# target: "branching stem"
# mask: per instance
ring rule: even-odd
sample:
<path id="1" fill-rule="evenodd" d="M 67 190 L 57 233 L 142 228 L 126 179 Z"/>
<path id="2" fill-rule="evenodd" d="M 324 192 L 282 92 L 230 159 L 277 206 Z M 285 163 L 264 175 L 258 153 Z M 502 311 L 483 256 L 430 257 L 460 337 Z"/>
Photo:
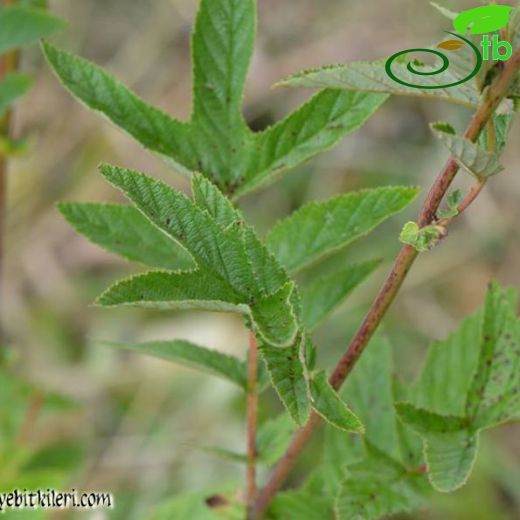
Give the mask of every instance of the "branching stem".
<path id="1" fill-rule="evenodd" d="M 412 247 L 406 244 L 398 254 L 392 269 L 360 327 L 343 355 L 336 366 L 330 378 L 331 385 L 336 389 L 340 388 L 351 371 L 378 327 L 401 287 L 419 253 Z M 297 459 L 320 420 L 316 413 L 313 413 L 305 426 L 297 431 L 288 449 L 278 462 L 268 482 L 258 495 L 249 518 L 256 519 L 266 510 L 273 497 L 281 487 Z M 483 95 L 483 100 L 474 114 L 464 134 L 467 139 L 475 142 L 502 100 L 506 95 L 520 68 L 520 50 L 517 50 L 505 65 L 500 75 Z M 420 228 L 435 223 L 437 210 L 459 170 L 459 165 L 452 156 L 447 162 L 431 188 L 424 203 L 417 222 Z M 480 192 L 484 184 L 471 191 L 463 202 L 464 209 L 470 205 Z"/>

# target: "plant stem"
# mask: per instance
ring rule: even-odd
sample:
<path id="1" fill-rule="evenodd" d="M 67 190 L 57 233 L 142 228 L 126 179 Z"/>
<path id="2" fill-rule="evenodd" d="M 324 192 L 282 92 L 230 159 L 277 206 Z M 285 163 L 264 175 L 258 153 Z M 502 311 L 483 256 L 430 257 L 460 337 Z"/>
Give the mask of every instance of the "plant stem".
<path id="1" fill-rule="evenodd" d="M 378 327 L 397 294 L 418 255 L 418 251 L 406 244 L 398 254 L 392 269 L 360 327 L 343 355 L 336 366 L 329 380 L 332 386 L 337 390 L 341 387 Z M 258 518 L 267 508 L 273 497 L 281 487 L 297 459 L 320 420 L 319 416 L 313 412 L 306 425 L 297 431 L 288 449 L 278 462 L 268 482 L 258 495 L 251 516 L 252 520 Z M 483 95 L 483 100 L 474 114 L 464 134 L 467 139 L 475 142 L 501 101 L 506 95 L 520 67 L 520 50 L 517 50 L 506 64 L 500 76 Z M 421 210 L 417 223 L 421 228 L 435 222 L 437 211 L 446 193 L 459 170 L 459 165 L 452 156 L 447 162 L 431 188 Z M 469 201 L 468 205 L 474 200 L 480 191 L 479 189 Z"/>
<path id="2" fill-rule="evenodd" d="M 3 293 L 2 275 L 4 255 L 4 239 L 6 210 L 7 188 L 7 179 L 8 161 L 4 154 L 0 153 L 0 302 L 2 301 Z M 18 51 L 14 51 L 0 56 L 0 82 L 10 73 L 17 69 L 19 59 L 19 55 Z M 11 132 L 11 127 L 12 113 L 9 109 L 0 119 L 0 137 L 9 139 Z M 0 3 L 4 6 L 14 5 L 15 0 L 0 0 Z"/>
<path id="3" fill-rule="evenodd" d="M 254 331 L 250 331 L 249 340 L 248 373 L 247 413 L 247 503 L 249 507 L 253 506 L 256 496 L 257 487 L 256 486 L 256 459 L 257 455 L 256 448 L 256 438 L 257 420 L 258 400 L 257 377 L 258 364 L 257 362 L 258 350 L 256 337 Z"/>

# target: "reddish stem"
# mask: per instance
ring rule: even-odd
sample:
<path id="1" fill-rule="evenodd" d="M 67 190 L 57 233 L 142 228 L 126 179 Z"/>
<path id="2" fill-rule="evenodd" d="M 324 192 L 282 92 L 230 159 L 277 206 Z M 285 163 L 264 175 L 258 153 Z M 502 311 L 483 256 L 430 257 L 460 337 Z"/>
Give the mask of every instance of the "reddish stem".
<path id="1" fill-rule="evenodd" d="M 401 249 L 392 269 L 360 327 L 330 377 L 330 383 L 335 389 L 339 389 L 351 371 L 378 327 L 402 285 L 418 254 L 413 247 L 406 245 Z M 314 430 L 320 421 L 318 415 L 313 413 L 306 425 L 297 431 L 289 447 L 277 464 L 267 484 L 258 495 L 250 518 L 255 519 L 265 512 L 270 502 L 282 485 Z M 484 98 L 472 118 L 464 135 L 468 139 L 475 142 L 501 101 L 506 95 L 520 67 L 520 50 L 517 50 L 505 66 L 501 74 L 485 94 Z M 417 222 L 420 228 L 431 224 L 436 220 L 436 213 L 446 193 L 459 170 L 459 166 L 454 158 L 450 158 L 435 181 L 425 201 Z M 467 202 L 466 207 L 474 200 L 480 191 L 472 193 Z"/>

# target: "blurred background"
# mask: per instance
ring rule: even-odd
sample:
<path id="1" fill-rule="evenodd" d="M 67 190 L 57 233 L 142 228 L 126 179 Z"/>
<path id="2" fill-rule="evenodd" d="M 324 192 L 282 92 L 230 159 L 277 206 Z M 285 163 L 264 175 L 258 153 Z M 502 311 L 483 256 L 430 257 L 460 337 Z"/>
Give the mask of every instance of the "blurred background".
<path id="1" fill-rule="evenodd" d="M 229 480 L 242 480 L 242 466 L 219 459 L 208 447 L 245 450 L 244 395 L 228 383 L 140 355 L 115 352 L 96 344 L 98 339 L 133 340 L 183 338 L 244 357 L 248 338 L 239 318 L 221 314 L 163 313 L 136 309 L 100 310 L 91 305 L 95 297 L 114 280 L 142 270 L 88 243 L 67 225 L 54 206 L 58 200 L 99 201 L 120 200 L 118 194 L 102 181 L 96 170 L 98 162 L 107 162 L 137 169 L 164 179 L 180 190 L 188 190 L 189 183 L 106 122 L 71 99 L 48 69 L 37 47 L 23 52 L 22 68 L 37 78 L 32 93 L 16 106 L 15 135 L 30 135 L 29 152 L 12 161 L 9 176 L 8 209 L 2 321 L 6 345 L 12 348 L 5 364 L 11 367 L 0 378 L 0 442 L 10 427 L 17 430 L 23 444 L 39 451 L 32 468 L 44 486 L 111 491 L 118 505 L 112 511 L 40 513 L 42 518 L 144 519 L 159 502 L 180 491 L 201 489 Z M 481 305 L 489 280 L 520 288 L 520 149 L 517 145 L 520 127 L 517 120 L 504 158 L 505 172 L 494 178 L 473 207 L 451 227 L 449 239 L 419 260 L 384 325 L 394 349 L 401 377 L 412 379 L 431 340 L 445 337 L 463 317 Z M 409 0 L 259 0 L 258 39 L 245 97 L 245 114 L 251 126 L 259 130 L 280 119 L 312 92 L 270 88 L 278 80 L 301 69 L 324 64 L 380 58 L 409 47 L 426 46 L 441 39 L 448 22 L 425 1 Z M 360 188 L 391 184 L 418 184 L 427 190 L 446 158 L 446 152 L 430 133 L 427 123 L 445 118 L 461 131 L 470 115 L 466 109 L 435 102 L 393 97 L 361 130 L 349 136 L 332 151 L 306 163 L 269 188 L 243 199 L 241 205 L 248 219 L 264 234 L 276 221 L 305 202 Z M 50 0 L 50 10 L 67 21 L 69 26 L 53 39 L 63 47 L 102 65 L 150 102 L 180 118 L 189 118 L 191 106 L 190 36 L 197 0 Z M 467 487 L 451 496 L 436 496 L 429 509 L 405 518 L 469 520 L 520 519 L 520 426 L 513 424 L 483 437 L 481 457 Z M 420 201 L 408 213 L 390 220 L 368 239 L 329 260 L 329 264 L 383 256 L 385 263 L 317 333 L 321 365 L 330 367 L 346 345 L 384 277 L 399 247 L 397 237 L 403 223 L 416 215 Z M 261 416 L 271 416 L 281 408 L 275 396 L 268 393 L 262 403 Z M 469 8 L 468 1 L 448 2 L 451 9 Z M 459 184 L 466 187 L 471 180 L 461 172 Z"/>

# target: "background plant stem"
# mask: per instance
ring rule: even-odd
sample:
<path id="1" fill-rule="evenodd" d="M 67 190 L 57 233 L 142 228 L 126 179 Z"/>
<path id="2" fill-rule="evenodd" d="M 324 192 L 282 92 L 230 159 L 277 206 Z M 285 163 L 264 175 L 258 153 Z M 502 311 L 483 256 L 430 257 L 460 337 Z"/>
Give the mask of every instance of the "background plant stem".
<path id="1" fill-rule="evenodd" d="M 250 331 L 249 340 L 248 373 L 247 413 L 247 503 L 249 507 L 253 507 L 257 489 L 256 484 L 256 438 L 257 422 L 258 400 L 257 377 L 258 364 L 257 362 L 258 350 L 256 337 L 254 331 Z"/>
<path id="2" fill-rule="evenodd" d="M 411 246 L 405 245 L 398 254 L 392 269 L 360 327 L 343 355 L 336 366 L 330 378 L 330 383 L 336 390 L 340 388 L 352 370 L 391 305 L 418 255 L 417 251 Z M 251 515 L 252 519 L 258 518 L 267 508 L 270 502 L 282 485 L 320 420 L 318 415 L 313 412 L 306 425 L 297 431 L 289 447 L 277 464 L 268 482 L 258 495 Z M 482 102 L 472 118 L 464 134 L 467 139 L 475 142 L 498 106 L 507 93 L 520 68 L 520 50 L 517 50 L 504 67 L 502 73 L 484 94 Z M 459 164 L 451 157 L 447 162 L 429 192 L 418 218 L 418 226 L 423 227 L 435 222 L 437 210 L 459 170 Z M 470 202 L 476 199 L 475 195 Z"/>
<path id="3" fill-rule="evenodd" d="M 5 220 L 6 216 L 7 184 L 8 161 L 4 153 L 0 152 L 0 312 L 3 304 L 3 279 L 4 249 Z M 18 50 L 0 56 L 0 82 L 10 73 L 16 70 L 18 66 L 19 56 Z M 12 110 L 8 110 L 0 119 L 0 137 L 9 139 L 11 135 Z M 2 6 L 8 6 L 14 4 L 16 0 L 0 0 Z M 0 332 L 0 338 L 4 335 Z"/>

